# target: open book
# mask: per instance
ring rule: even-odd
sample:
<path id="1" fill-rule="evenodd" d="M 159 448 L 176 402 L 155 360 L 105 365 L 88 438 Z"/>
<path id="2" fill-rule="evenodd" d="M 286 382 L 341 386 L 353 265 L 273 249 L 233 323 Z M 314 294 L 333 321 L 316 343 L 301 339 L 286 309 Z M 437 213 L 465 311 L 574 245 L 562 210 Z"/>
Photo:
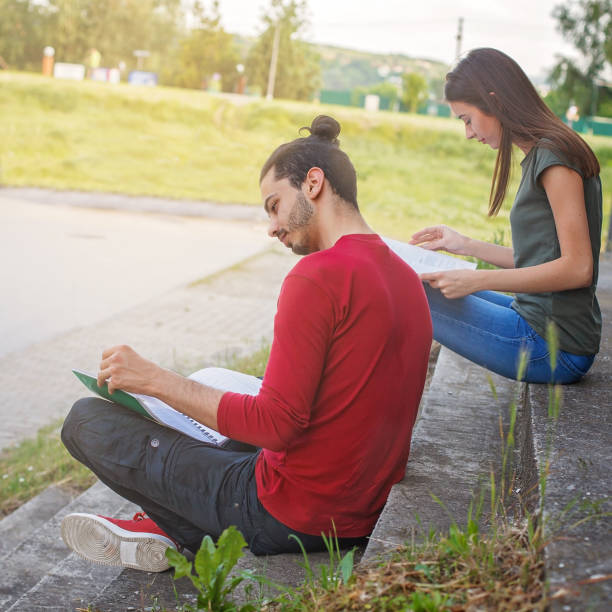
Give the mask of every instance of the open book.
<path id="1" fill-rule="evenodd" d="M 221 446 L 227 445 L 229 438 L 174 409 L 169 405 L 154 397 L 117 390 L 110 394 L 106 382 L 101 388 L 97 384 L 97 379 L 95 375 L 80 370 L 75 369 L 71 370 L 85 386 L 98 395 L 106 399 L 117 403 L 157 422 L 187 435 L 197 440 Z M 257 394 L 261 385 L 261 380 L 255 377 L 243 374 L 222 368 L 207 368 L 193 373 L 188 378 L 221 390 L 253 395 Z"/>
<path id="2" fill-rule="evenodd" d="M 447 270 L 458 269 L 475 269 L 478 264 L 455 257 L 446 254 L 428 250 L 418 246 L 385 237 L 381 237 L 384 242 L 401 258 L 414 269 L 417 274 Z"/>

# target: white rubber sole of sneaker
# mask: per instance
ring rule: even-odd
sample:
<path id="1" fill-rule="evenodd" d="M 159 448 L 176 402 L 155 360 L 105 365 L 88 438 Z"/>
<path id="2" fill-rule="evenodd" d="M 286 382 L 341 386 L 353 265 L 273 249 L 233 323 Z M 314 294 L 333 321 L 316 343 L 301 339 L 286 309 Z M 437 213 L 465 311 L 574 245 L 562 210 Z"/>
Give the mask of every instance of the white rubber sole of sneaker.
<path id="1" fill-rule="evenodd" d="M 168 569 L 169 565 L 165 555 L 166 548 L 177 548 L 171 540 L 160 535 L 147 533 L 140 534 L 125 530 L 102 517 L 90 514 L 80 513 L 73 513 L 66 516 L 62 521 L 61 530 L 62 539 L 68 547 L 84 559 L 101 564 L 127 567 L 149 572 L 161 572 Z"/>

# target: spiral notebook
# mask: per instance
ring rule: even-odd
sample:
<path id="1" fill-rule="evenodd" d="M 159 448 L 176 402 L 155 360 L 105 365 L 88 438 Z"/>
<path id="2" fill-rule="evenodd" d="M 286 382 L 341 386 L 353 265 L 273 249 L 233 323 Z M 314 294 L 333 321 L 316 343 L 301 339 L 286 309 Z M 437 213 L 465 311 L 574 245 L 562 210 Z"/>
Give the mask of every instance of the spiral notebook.
<path id="1" fill-rule="evenodd" d="M 74 375 L 89 389 L 105 399 L 115 402 L 163 425 L 169 427 L 200 441 L 224 447 L 230 439 L 211 428 L 176 410 L 167 404 L 154 397 L 117 390 L 110 394 L 106 383 L 101 387 L 97 386 L 96 375 L 73 368 Z M 261 385 L 261 379 L 221 368 L 208 368 L 193 373 L 188 378 L 218 389 L 253 395 L 257 394 Z"/>

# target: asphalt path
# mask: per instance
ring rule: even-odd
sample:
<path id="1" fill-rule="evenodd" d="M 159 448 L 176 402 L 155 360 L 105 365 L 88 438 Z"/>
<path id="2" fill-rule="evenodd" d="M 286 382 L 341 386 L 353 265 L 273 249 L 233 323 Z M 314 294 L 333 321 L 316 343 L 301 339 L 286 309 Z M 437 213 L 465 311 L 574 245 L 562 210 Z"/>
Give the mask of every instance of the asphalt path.
<path id="1" fill-rule="evenodd" d="M 0 357 L 75 328 L 91 325 L 171 289 L 200 279 L 230 266 L 269 247 L 273 241 L 267 237 L 265 223 L 255 220 L 236 221 L 119 210 L 106 210 L 44 203 L 44 193 L 39 202 L 18 198 L 0 193 Z"/>

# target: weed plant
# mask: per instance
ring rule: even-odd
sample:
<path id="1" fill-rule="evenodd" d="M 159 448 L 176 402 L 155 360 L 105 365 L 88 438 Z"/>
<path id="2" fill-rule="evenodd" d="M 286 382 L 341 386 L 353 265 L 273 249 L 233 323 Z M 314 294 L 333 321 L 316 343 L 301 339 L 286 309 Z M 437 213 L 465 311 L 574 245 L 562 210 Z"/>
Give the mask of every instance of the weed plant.
<path id="1" fill-rule="evenodd" d="M 538 551 L 531 548 L 526 529 L 507 526 L 504 530 L 498 529 L 495 537 L 480 532 L 476 521 L 471 520 L 465 528 L 452 525 L 447 535 L 441 537 L 431 536 L 426 543 L 418 546 L 407 546 L 376 564 L 371 564 L 355 573 L 351 580 L 331 590 L 322 587 L 305 589 L 291 602 L 276 602 L 263 609 L 338 611 L 345 610 L 414 610 L 418 612 L 485 610 L 544 610 L 541 576 L 542 564 Z"/>
<path id="2" fill-rule="evenodd" d="M 253 578 L 252 572 L 246 571 L 230 576 L 230 572 L 243 554 L 242 549 L 247 545 L 241 533 L 232 525 L 221 534 L 216 545 L 208 535 L 204 537 L 193 562 L 188 561 L 185 556 L 173 549 L 169 548 L 165 552 L 170 565 L 175 568 L 174 580 L 184 577 L 189 578 L 198 592 L 197 601 L 195 608 L 188 604 L 184 604 L 181 609 L 185 612 L 192 612 L 196 610 L 213 610 L 217 612 L 249 612 L 256 609 L 252 604 L 246 604 L 239 606 L 231 600 L 231 594 L 245 578 Z"/>
<path id="3" fill-rule="evenodd" d="M 246 612 L 272 608 L 294 609 L 295 603 L 300 601 L 303 592 L 314 591 L 321 589 L 328 593 L 336 592 L 342 584 L 350 584 L 353 574 L 355 548 L 342 555 L 336 536 L 321 534 L 328 553 L 328 564 L 320 564 L 316 570 L 311 565 L 301 540 L 292 533 L 290 537 L 296 540 L 302 552 L 305 577 L 304 585 L 296 589 L 275 583 L 262 575 L 258 575 L 252 570 L 237 571 L 230 573 L 244 553 L 242 549 L 247 544 L 240 532 L 231 525 L 220 536 L 216 545 L 209 536 L 205 536 L 192 564 L 184 555 L 172 549 L 167 549 L 166 553 L 170 566 L 175 569 L 174 581 L 187 576 L 197 590 L 197 603 L 195 608 L 188 604 L 179 604 L 178 608 L 179 612 L 194 612 L 198 610 L 213 610 L 223 612 Z M 241 605 L 234 600 L 235 590 L 245 580 L 250 581 L 244 591 L 247 598 L 251 596 L 255 583 L 260 586 L 259 597 Z M 263 589 L 267 587 L 269 592 L 281 593 L 275 597 L 265 599 Z M 175 588 L 175 593 L 178 602 L 179 598 Z"/>

